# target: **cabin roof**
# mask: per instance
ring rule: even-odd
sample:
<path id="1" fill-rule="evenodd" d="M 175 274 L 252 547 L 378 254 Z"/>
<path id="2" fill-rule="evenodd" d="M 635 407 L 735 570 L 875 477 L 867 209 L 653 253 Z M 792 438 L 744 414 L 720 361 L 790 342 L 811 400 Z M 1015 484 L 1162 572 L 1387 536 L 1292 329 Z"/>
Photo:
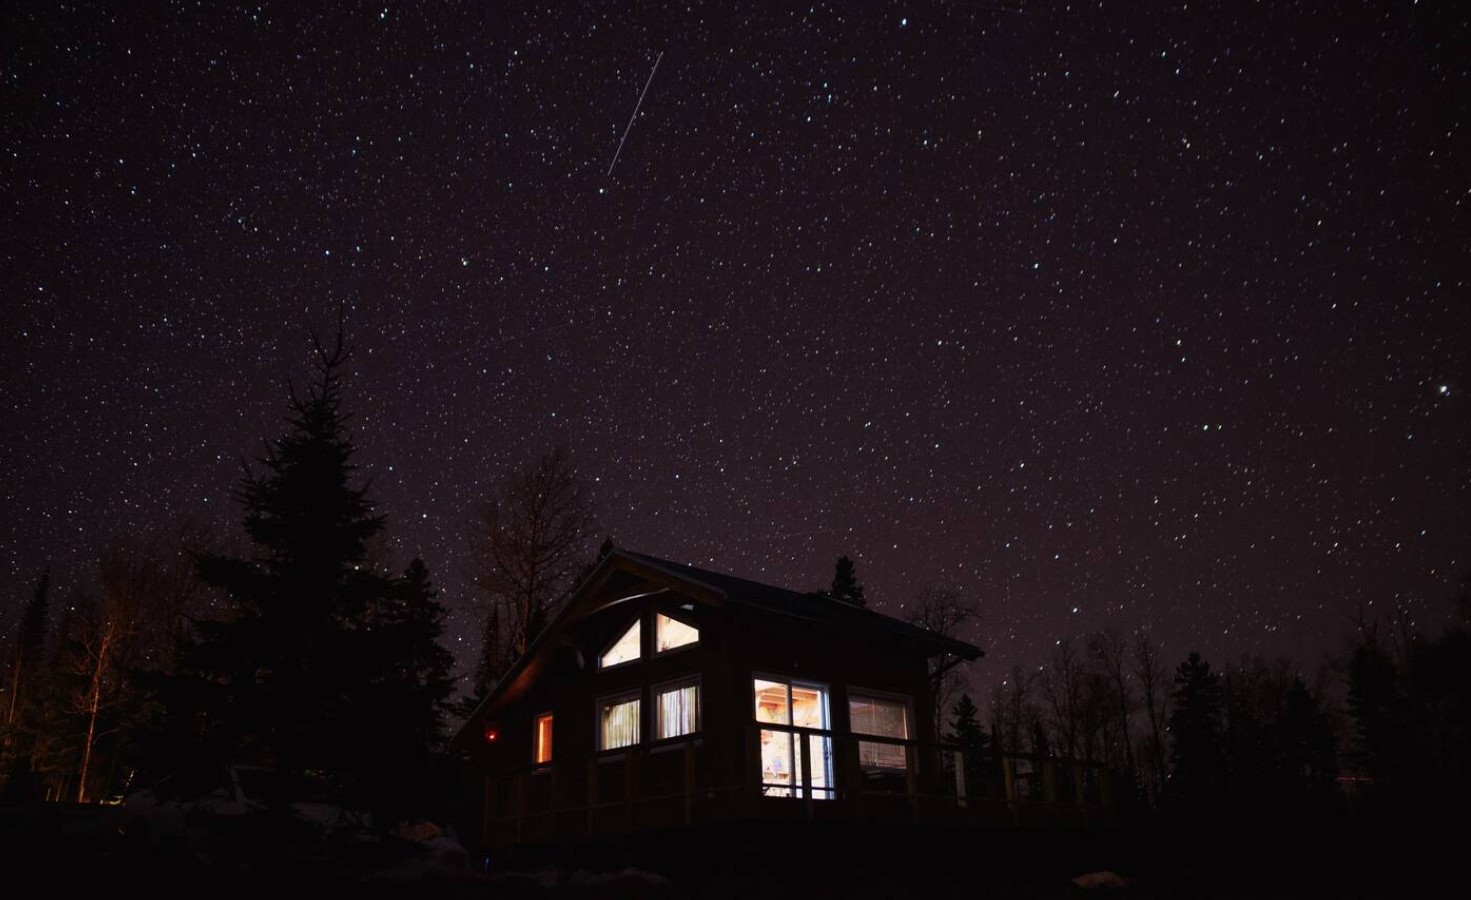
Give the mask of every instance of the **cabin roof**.
<path id="1" fill-rule="evenodd" d="M 713 589 L 727 602 L 754 607 L 778 615 L 859 628 L 877 628 L 924 644 L 932 655 L 948 653 L 974 660 L 984 652 L 970 643 L 946 637 L 876 611 L 834 599 L 822 593 L 797 591 L 616 548 L 613 552 L 663 570 L 676 577 L 689 580 Z"/>
<path id="2" fill-rule="evenodd" d="M 984 655 L 981 649 L 970 643 L 946 637 L 876 611 L 834 599 L 822 593 L 797 591 L 614 547 L 580 583 L 541 634 L 504 675 L 465 722 L 457 742 L 483 714 L 509 693 L 518 693 L 535 676 L 536 662 L 553 646 L 567 623 L 593 611 L 586 606 L 613 574 L 620 571 L 675 588 L 701 602 L 714 605 L 735 604 L 758 609 L 766 613 L 854 629 L 886 633 L 923 649 L 929 657 L 947 653 L 970 661 Z"/>

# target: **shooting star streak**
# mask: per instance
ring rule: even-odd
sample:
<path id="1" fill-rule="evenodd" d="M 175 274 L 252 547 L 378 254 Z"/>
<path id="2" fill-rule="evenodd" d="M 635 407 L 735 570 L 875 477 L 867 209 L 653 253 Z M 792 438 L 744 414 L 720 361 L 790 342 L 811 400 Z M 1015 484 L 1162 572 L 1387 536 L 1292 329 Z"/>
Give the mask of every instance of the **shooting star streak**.
<path id="1" fill-rule="evenodd" d="M 623 146 L 644 100 L 663 55 L 663 51 L 660 51 L 645 85 L 619 143 L 613 159 L 606 174 L 610 176 L 621 152 Z"/>

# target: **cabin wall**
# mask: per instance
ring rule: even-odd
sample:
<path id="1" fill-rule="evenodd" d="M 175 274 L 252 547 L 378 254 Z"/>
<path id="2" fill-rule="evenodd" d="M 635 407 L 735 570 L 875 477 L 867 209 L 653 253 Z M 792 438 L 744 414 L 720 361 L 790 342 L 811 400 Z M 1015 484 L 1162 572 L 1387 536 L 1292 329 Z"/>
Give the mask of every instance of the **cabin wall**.
<path id="1" fill-rule="evenodd" d="M 700 677 L 701 728 L 714 772 L 704 773 L 713 783 L 735 785 L 747 777 L 749 724 L 754 718 L 752 675 L 769 675 L 818 682 L 828 686 L 832 731 L 849 732 L 848 695 L 854 688 L 909 698 L 913 738 L 924 740 L 932 733 L 926 657 L 910 646 L 877 629 L 837 628 L 738 605 L 708 606 L 670 591 L 605 607 L 565 629 L 559 646 L 532 686 L 505 709 L 491 712 L 484 725 L 497 731 L 494 743 L 481 742 L 474 753 L 479 767 L 494 775 L 532 766 L 535 719 L 547 711 L 553 714 L 553 761 L 584 760 L 597 753 L 598 701 L 620 693 L 638 691 L 641 697 L 641 743 L 651 743 L 654 731 L 653 687 L 692 675 Z M 674 615 L 700 628 L 699 643 L 662 654 L 653 654 L 653 611 Z M 644 622 L 643 656 L 637 661 L 599 670 L 598 656 L 637 616 Z"/>

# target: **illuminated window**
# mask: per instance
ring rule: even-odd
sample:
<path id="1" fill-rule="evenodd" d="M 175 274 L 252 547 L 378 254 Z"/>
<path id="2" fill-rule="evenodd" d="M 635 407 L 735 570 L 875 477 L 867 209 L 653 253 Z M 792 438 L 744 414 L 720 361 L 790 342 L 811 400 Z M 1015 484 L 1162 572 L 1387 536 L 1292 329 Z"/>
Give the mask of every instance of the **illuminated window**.
<path id="1" fill-rule="evenodd" d="M 540 764 L 550 763 L 552 756 L 553 717 L 550 713 L 537 717 L 535 732 L 534 759 L 535 763 Z"/>
<path id="2" fill-rule="evenodd" d="M 905 740 L 910 737 L 908 718 L 908 703 L 904 699 L 876 697 L 852 694 L 849 701 L 850 726 L 853 733 Z M 875 772 L 902 772 L 906 770 L 906 746 L 899 744 L 859 741 L 859 760 L 862 770 Z"/>
<path id="3" fill-rule="evenodd" d="M 639 743 L 640 737 L 640 699 L 636 693 L 599 701 L 599 750 L 609 750 L 629 746 Z"/>
<path id="4" fill-rule="evenodd" d="M 639 659 L 641 652 L 641 620 L 635 620 L 633 624 L 600 656 L 600 669 Z"/>
<path id="5" fill-rule="evenodd" d="M 656 738 L 661 739 L 690 734 L 699 731 L 699 687 L 697 681 L 656 689 Z"/>
<path id="6" fill-rule="evenodd" d="M 833 799 L 832 742 L 826 734 L 808 734 L 806 741 L 808 750 L 805 762 L 801 750 L 803 742 L 799 729 L 810 729 L 825 733 L 829 730 L 828 693 L 825 685 L 790 680 L 756 677 L 753 681 L 756 721 L 778 727 L 764 728 L 759 732 L 763 795 L 777 797 L 804 797 L 803 768 L 807 771 L 806 785 L 815 799 Z"/>
<path id="7" fill-rule="evenodd" d="M 698 642 L 699 638 L 699 632 L 697 628 L 679 620 L 658 613 L 656 617 L 656 652 L 663 652 Z"/>

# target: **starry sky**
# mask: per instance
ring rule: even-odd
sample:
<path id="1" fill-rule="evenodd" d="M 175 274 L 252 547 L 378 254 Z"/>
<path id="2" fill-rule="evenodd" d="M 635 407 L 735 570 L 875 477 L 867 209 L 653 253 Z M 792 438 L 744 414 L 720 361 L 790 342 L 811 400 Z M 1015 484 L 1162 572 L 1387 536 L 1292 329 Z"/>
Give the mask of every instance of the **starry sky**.
<path id="1" fill-rule="evenodd" d="M 460 652 L 472 635 L 466 545 L 475 507 L 510 470 L 561 442 L 595 495 L 600 529 L 625 547 L 798 588 L 825 586 L 838 553 L 852 555 L 872 602 L 893 613 L 923 585 L 950 585 L 981 601 L 979 684 L 1043 660 L 1059 637 L 1147 626 L 1172 658 L 1288 654 L 1310 662 L 1339 647 L 1360 604 L 1438 616 L 1471 564 L 1471 299 L 1467 283 L 1471 13 L 1456 3 L 982 3 L 928 2 L 690 5 L 576 3 L 290 4 L 12 4 L 0 16 L 0 404 L 0 567 L 13 608 L 50 560 L 63 587 L 79 585 L 109 536 L 163 534 L 178 515 L 238 533 L 238 462 L 283 429 L 287 383 L 310 375 L 309 329 L 331 329 L 342 305 L 356 356 L 348 392 L 355 438 L 398 563 L 422 554 L 445 591 Z"/>

